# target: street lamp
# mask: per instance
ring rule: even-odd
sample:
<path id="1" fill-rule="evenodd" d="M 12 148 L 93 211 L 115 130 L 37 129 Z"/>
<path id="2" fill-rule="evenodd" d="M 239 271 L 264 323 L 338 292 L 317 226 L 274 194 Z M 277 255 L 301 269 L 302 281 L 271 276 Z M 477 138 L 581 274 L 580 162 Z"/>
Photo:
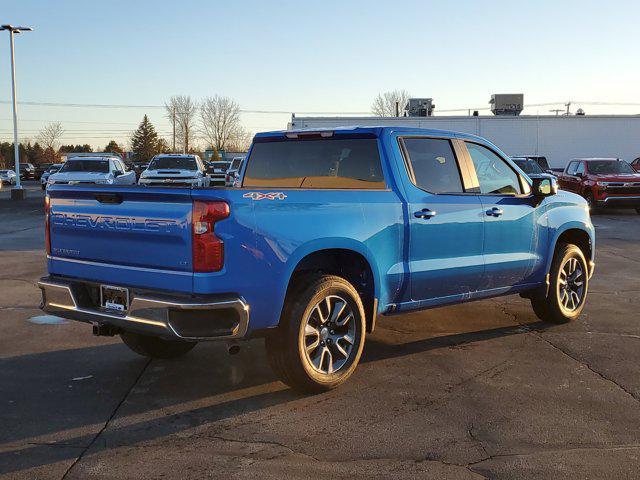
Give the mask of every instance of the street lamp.
<path id="1" fill-rule="evenodd" d="M 14 143 L 14 152 L 15 164 L 16 182 L 15 186 L 12 190 L 11 195 L 11 199 L 23 199 L 26 197 L 26 193 L 20 182 L 19 146 L 18 138 L 17 117 L 16 83 L 15 76 L 14 34 L 24 31 L 33 31 L 32 27 L 13 26 L 8 24 L 0 26 L 0 31 L 6 30 L 9 31 L 10 44 L 11 66 L 12 89 L 13 109 Z"/>

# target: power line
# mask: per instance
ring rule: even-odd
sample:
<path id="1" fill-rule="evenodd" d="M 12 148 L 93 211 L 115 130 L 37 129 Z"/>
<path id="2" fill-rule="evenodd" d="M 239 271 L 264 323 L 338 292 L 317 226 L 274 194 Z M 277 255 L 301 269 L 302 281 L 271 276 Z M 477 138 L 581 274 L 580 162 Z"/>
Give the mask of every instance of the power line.
<path id="1" fill-rule="evenodd" d="M 71 103 L 52 102 L 20 101 L 19 105 L 33 106 L 56 107 L 87 108 L 128 109 L 166 109 L 165 105 L 107 104 Z M 243 109 L 239 109 L 241 113 L 262 114 L 269 114 L 288 115 L 292 113 L 311 115 L 372 115 L 371 111 L 315 111 L 283 110 Z M 619 106 L 640 106 L 640 103 L 625 102 L 571 101 L 573 103 L 588 105 Z M 466 112 L 469 110 L 489 110 L 490 107 L 483 106 L 483 107 L 443 109 L 436 110 L 441 113 L 454 112 Z M 557 105 L 566 105 L 567 101 L 560 101 L 556 102 L 548 102 L 522 105 L 526 108 L 552 106 Z M 8 104 L 11 102 L 4 100 L 0 100 L 0 104 Z"/>

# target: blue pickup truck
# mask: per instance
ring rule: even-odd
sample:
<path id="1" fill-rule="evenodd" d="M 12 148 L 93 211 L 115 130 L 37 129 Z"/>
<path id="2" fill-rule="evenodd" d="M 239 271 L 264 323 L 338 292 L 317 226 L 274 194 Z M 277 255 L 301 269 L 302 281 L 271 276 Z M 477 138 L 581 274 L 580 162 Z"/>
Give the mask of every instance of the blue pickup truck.
<path id="1" fill-rule="evenodd" d="M 280 379 L 300 391 L 328 390 L 345 381 L 354 372 L 363 350 L 366 334 L 374 330 L 377 317 L 515 293 L 530 299 L 535 314 L 544 321 L 565 322 L 577 319 L 585 304 L 589 281 L 594 269 L 594 230 L 584 198 L 558 190 L 554 178 L 529 179 L 504 153 L 483 138 L 443 131 L 389 127 L 355 127 L 313 131 L 282 131 L 257 134 L 240 173 L 240 188 L 90 185 L 50 186 L 46 200 L 46 239 L 48 275 L 40 280 L 43 310 L 52 314 L 92 324 L 97 335 L 118 335 L 133 351 L 153 358 L 172 358 L 185 354 L 201 341 L 225 339 L 234 350 L 241 339 L 264 337 L 270 363 Z"/>

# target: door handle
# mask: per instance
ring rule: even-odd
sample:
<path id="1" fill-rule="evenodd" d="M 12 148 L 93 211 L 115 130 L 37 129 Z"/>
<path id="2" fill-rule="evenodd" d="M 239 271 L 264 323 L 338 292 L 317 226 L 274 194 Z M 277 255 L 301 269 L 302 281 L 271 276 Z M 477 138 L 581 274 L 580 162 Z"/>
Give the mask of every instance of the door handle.
<path id="1" fill-rule="evenodd" d="M 426 208 L 414 213 L 415 218 L 424 218 L 428 219 L 433 217 L 436 216 L 437 212 Z"/>
<path id="2" fill-rule="evenodd" d="M 488 216 L 500 217 L 499 216 L 503 215 L 504 211 L 500 208 L 496 207 L 494 207 L 489 210 L 485 211 Z"/>

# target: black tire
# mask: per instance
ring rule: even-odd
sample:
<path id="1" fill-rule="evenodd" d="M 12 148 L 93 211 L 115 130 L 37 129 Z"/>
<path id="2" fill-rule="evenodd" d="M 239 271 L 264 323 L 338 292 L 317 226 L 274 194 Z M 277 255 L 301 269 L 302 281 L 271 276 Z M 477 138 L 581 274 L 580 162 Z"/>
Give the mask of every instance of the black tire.
<path id="1" fill-rule="evenodd" d="M 580 248 L 573 244 L 563 243 L 556 248 L 550 271 L 550 283 L 547 294 L 540 292 L 531 298 L 532 307 L 537 317 L 544 321 L 555 323 L 566 323 L 577 319 L 583 310 L 587 299 L 589 278 L 587 262 L 583 253 Z M 567 266 L 570 272 L 571 267 L 567 262 L 572 262 L 576 269 L 573 274 L 567 276 Z M 580 271 L 582 275 L 571 278 Z M 575 296 L 573 296 L 573 288 L 575 288 Z M 577 296 L 578 301 L 574 300 Z"/>
<path id="2" fill-rule="evenodd" d="M 640 215 L 640 208 L 636 208 L 635 211 L 636 209 L 636 213 Z"/>
<path id="3" fill-rule="evenodd" d="M 140 355 L 152 358 L 161 359 L 172 359 L 177 358 L 187 353 L 194 348 L 197 343 L 184 341 L 168 340 L 157 337 L 126 332 L 122 332 L 120 336 L 122 340 L 131 350 Z"/>
<path id="4" fill-rule="evenodd" d="M 366 320 L 364 309 L 360 296 L 352 285 L 341 277 L 330 275 L 306 275 L 298 278 L 288 294 L 278 328 L 266 338 L 267 355 L 272 369 L 279 379 L 294 389 L 306 393 L 312 393 L 330 390 L 345 382 L 353 373 L 360 359 L 365 342 Z M 350 344 L 344 340 L 348 337 L 354 341 Z M 309 333 L 307 325 L 316 332 Z M 314 363 L 312 356 L 316 357 L 318 365 Z M 314 334 L 319 343 L 313 342 Z M 325 349 L 329 352 L 325 357 Z M 340 352 L 347 352 L 346 356 Z"/>

